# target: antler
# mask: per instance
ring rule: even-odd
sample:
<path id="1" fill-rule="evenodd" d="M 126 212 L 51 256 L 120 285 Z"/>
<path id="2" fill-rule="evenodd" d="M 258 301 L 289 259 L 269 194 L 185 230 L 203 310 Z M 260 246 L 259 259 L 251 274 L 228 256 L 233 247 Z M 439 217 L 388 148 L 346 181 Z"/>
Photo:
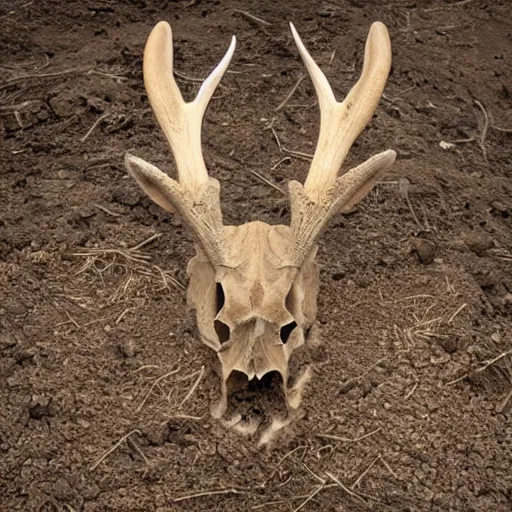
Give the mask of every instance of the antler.
<path id="1" fill-rule="evenodd" d="M 307 178 L 304 186 L 293 180 L 289 185 L 292 215 L 291 229 L 294 235 L 294 247 L 292 257 L 296 265 L 301 264 L 322 228 L 333 215 L 350 209 L 369 192 L 380 178 L 392 165 L 397 155 L 391 149 L 375 156 L 338 178 L 338 172 L 352 144 L 370 120 L 381 97 L 391 66 L 391 47 L 388 32 L 384 24 L 377 22 L 372 25 L 366 43 L 363 69 L 360 77 L 343 102 L 337 102 L 327 79 L 306 49 L 294 26 L 290 24 L 294 40 L 312 81 L 317 95 L 321 115 L 319 139 Z"/>
<path id="2" fill-rule="evenodd" d="M 175 161 L 178 174 L 178 183 L 157 168 L 141 159 L 127 153 L 125 160 L 129 172 L 145 192 L 161 207 L 171 212 L 177 210 L 191 228 L 195 236 L 205 250 L 213 264 L 220 264 L 222 260 L 222 216 L 220 206 L 220 187 L 218 181 L 208 176 L 202 153 L 201 140 L 201 131 L 204 114 L 215 90 L 229 64 L 235 50 L 236 40 L 234 35 L 228 50 L 218 65 L 203 83 L 195 99 L 191 102 L 185 102 L 173 76 L 173 52 L 171 27 L 165 22 L 159 22 L 152 30 L 145 46 L 143 63 L 144 83 L 152 109 L 170 145 Z"/>

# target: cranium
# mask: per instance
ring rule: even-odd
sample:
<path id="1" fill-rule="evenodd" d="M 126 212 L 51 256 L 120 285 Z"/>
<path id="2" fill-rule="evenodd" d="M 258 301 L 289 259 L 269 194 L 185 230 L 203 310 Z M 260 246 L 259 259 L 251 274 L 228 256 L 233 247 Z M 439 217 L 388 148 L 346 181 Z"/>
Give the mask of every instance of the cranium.
<path id="1" fill-rule="evenodd" d="M 233 55 L 236 41 L 234 36 L 227 52 L 216 68 L 203 83 L 195 99 L 189 103 L 184 101 L 173 76 L 173 52 L 171 27 L 165 22 L 160 22 L 152 30 L 144 50 L 143 69 L 145 86 L 151 106 L 172 150 L 178 175 L 177 181 L 146 161 L 128 154 L 125 160 L 129 172 L 149 197 L 165 210 L 179 214 L 193 235 L 197 253 L 187 266 L 189 278 L 188 301 L 194 309 L 202 342 L 216 352 L 221 368 L 221 399 L 213 414 L 219 418 L 225 413 L 227 404 L 227 383 L 230 375 L 239 371 L 250 379 L 261 379 L 270 372 L 276 372 L 281 376 L 288 407 L 292 410 L 298 406 L 298 400 L 289 384 L 289 363 L 296 350 L 307 342 L 308 331 L 315 319 L 318 281 L 315 259 L 317 238 L 332 216 L 349 210 L 367 194 L 394 162 L 397 153 L 391 150 L 384 151 L 338 177 L 339 170 L 352 144 L 372 117 L 384 88 L 391 65 L 391 48 L 387 28 L 380 22 L 373 23 L 367 39 L 362 74 L 343 102 L 337 102 L 327 79 L 307 51 L 293 25 L 290 30 L 315 88 L 321 113 L 320 136 L 305 184 L 290 180 L 288 187 L 291 215 L 290 226 L 270 225 L 257 221 L 238 226 L 223 226 L 219 181 L 208 176 L 201 150 L 201 127 L 206 108 Z"/>

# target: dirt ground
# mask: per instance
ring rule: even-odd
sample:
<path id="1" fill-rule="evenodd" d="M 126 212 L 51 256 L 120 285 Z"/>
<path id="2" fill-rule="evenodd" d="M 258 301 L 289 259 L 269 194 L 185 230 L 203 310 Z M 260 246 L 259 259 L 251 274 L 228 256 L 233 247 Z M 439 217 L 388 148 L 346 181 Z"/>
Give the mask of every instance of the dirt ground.
<path id="1" fill-rule="evenodd" d="M 365 511 L 508 511 L 512 509 L 512 75 L 512 9 L 508 0 L 423 1 L 333 0 L 329 2 L 92 0 L 52 1 L 3 0 L 0 5 L 2 55 L 0 59 L 0 376 L 0 509 L 31 511 Z M 282 110 L 275 112 L 304 71 L 286 23 L 293 21 L 306 45 L 329 79 L 339 100 L 358 78 L 366 34 L 372 21 L 383 20 L 391 34 L 394 62 L 385 94 L 371 123 L 353 147 L 346 166 L 391 147 L 399 158 L 389 175 L 352 214 L 337 218 L 320 241 L 321 284 L 318 320 L 315 329 L 314 376 L 304 398 L 302 416 L 267 449 L 223 427 L 208 414 L 218 380 L 212 369 L 212 353 L 198 341 L 194 316 L 185 306 L 186 265 L 194 250 L 181 221 L 152 204 L 125 173 L 122 156 L 128 150 L 174 173 L 171 155 L 149 108 L 142 81 L 142 49 L 151 27 L 161 19 L 173 25 L 178 82 L 188 99 L 227 49 L 232 33 L 239 39 L 235 57 L 206 116 L 203 134 L 204 156 L 211 175 L 220 180 L 226 224 L 258 219 L 272 223 L 288 222 L 287 199 L 251 171 L 282 188 L 289 178 L 304 180 L 309 162 L 280 152 L 269 126 L 271 121 L 284 147 L 312 154 L 318 133 L 319 116 L 311 81 L 305 79 Z"/>

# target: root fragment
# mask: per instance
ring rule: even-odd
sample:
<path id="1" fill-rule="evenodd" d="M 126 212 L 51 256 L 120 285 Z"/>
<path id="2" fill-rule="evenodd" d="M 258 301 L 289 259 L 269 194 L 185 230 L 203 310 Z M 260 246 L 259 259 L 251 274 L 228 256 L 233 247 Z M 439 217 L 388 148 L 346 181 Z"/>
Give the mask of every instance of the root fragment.
<path id="1" fill-rule="evenodd" d="M 136 433 L 139 435 L 142 435 L 138 429 L 134 429 L 119 439 L 119 441 L 114 444 L 111 448 L 97 459 L 90 467 L 90 471 L 94 470 L 112 453 L 127 439 L 132 435 Z"/>

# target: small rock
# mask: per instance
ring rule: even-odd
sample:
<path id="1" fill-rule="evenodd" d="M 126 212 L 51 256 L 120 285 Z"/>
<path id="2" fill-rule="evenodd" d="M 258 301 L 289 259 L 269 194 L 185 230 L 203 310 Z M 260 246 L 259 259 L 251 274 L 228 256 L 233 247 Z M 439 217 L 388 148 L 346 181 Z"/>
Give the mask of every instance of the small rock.
<path id="1" fill-rule="evenodd" d="M 64 118 L 69 116 L 73 114 L 75 110 L 77 101 L 69 91 L 63 91 L 49 100 L 50 107 L 56 116 L 60 118 Z"/>
<path id="2" fill-rule="evenodd" d="M 493 213 L 497 213 L 506 218 L 510 215 L 512 208 L 507 207 L 506 205 L 499 201 L 493 201 L 491 204 L 492 211 Z"/>
<path id="3" fill-rule="evenodd" d="M 377 261 L 377 265 L 382 266 L 392 266 L 395 262 L 396 261 L 394 257 L 391 255 L 382 255 Z"/>
<path id="4" fill-rule="evenodd" d="M 471 233 L 466 235 L 464 240 L 466 245 L 471 251 L 479 256 L 481 256 L 489 249 L 493 246 L 493 241 L 491 237 L 485 233 Z"/>
<path id="5" fill-rule="evenodd" d="M 447 142 L 443 140 L 442 139 L 439 143 L 439 145 L 442 149 L 446 150 L 450 150 L 455 148 L 457 146 L 453 143 Z"/>
<path id="6" fill-rule="evenodd" d="M 323 4 L 321 7 L 317 12 L 319 16 L 324 17 L 331 17 L 335 14 L 337 9 L 335 5 L 329 4 Z"/>
<path id="7" fill-rule="evenodd" d="M 114 190 L 113 195 L 113 200 L 120 204 L 133 207 L 137 205 L 141 199 L 141 194 L 134 188 L 123 188 L 119 187 Z"/>
<path id="8" fill-rule="evenodd" d="M 75 496 L 76 492 L 74 492 L 71 486 L 67 480 L 63 478 L 59 478 L 56 482 L 54 486 L 53 492 L 55 497 L 58 501 L 71 501 Z"/>
<path id="9" fill-rule="evenodd" d="M 459 344 L 458 339 L 455 337 L 450 337 L 446 338 L 442 338 L 437 340 L 438 343 L 441 348 L 448 354 L 452 354 L 456 352 L 458 348 Z"/>
<path id="10" fill-rule="evenodd" d="M 435 257 L 436 251 L 436 246 L 433 242 L 426 240 L 421 239 L 416 242 L 415 247 L 416 252 L 420 261 L 424 264 L 428 264 L 432 263 Z"/>
<path id="11" fill-rule="evenodd" d="M 135 347 L 134 342 L 130 339 L 126 340 L 124 340 L 120 345 L 120 349 L 122 354 L 127 358 L 131 358 L 134 357 L 135 353 Z"/>
<path id="12" fill-rule="evenodd" d="M 501 339 L 501 336 L 499 332 L 494 332 L 491 336 L 492 341 L 496 343 L 499 343 Z"/>
<path id="13" fill-rule="evenodd" d="M 163 446 L 166 442 L 169 435 L 169 428 L 167 424 L 162 425 L 156 425 L 152 427 L 148 427 L 148 430 L 144 433 L 149 444 L 155 446 Z"/>

